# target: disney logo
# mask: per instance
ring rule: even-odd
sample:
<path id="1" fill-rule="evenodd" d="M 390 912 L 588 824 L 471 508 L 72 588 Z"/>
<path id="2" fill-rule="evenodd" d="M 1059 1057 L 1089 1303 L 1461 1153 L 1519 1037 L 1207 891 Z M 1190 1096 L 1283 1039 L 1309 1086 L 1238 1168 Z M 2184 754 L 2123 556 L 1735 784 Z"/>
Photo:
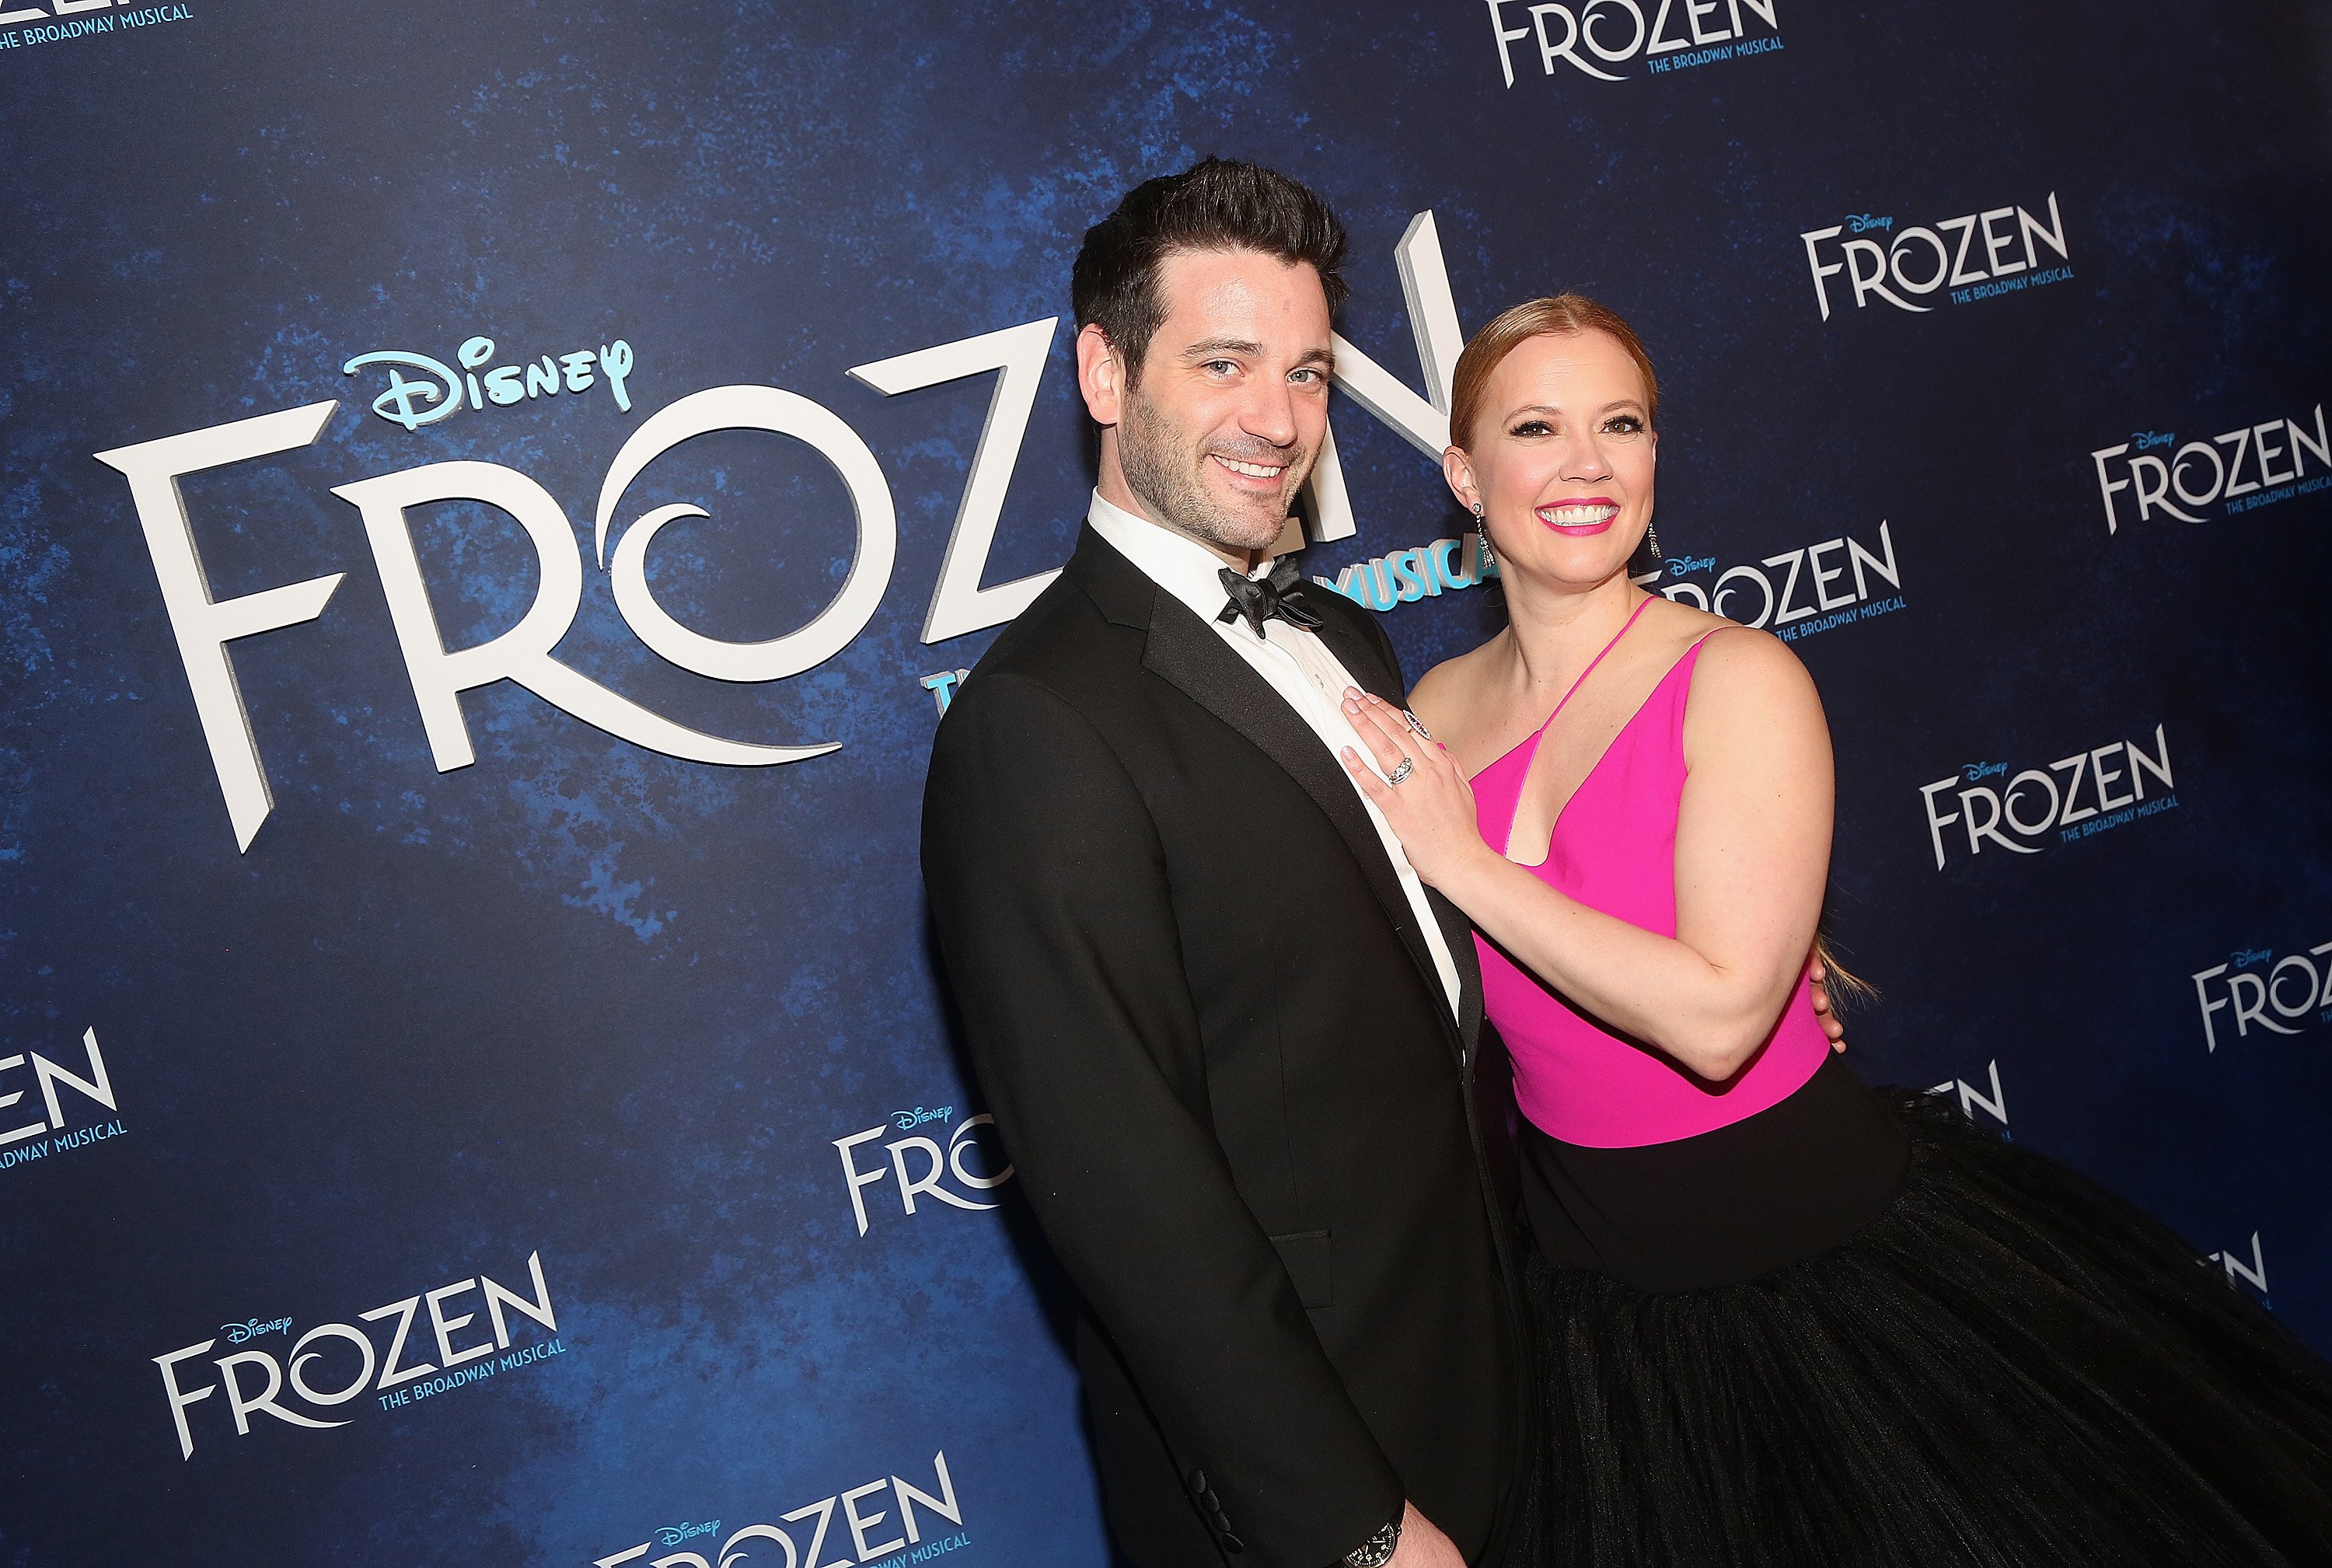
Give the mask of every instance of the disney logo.
<path id="1" fill-rule="evenodd" d="M 1976 762 L 1964 765 L 1962 770 L 1964 781 L 1973 781 L 1988 777 L 2005 776 L 2005 762 Z"/>
<path id="2" fill-rule="evenodd" d="M 2165 447 L 2174 444 L 2175 438 L 2174 433 L 2136 432 L 2132 434 L 2131 444 L 2136 450 L 2143 451 L 2155 447 Z"/>
<path id="3" fill-rule="evenodd" d="M 934 1109 L 916 1108 L 913 1110 L 893 1112 L 890 1117 L 893 1125 L 899 1130 L 909 1130 L 918 1125 L 932 1122 L 948 1122 L 955 1113 L 953 1106 L 942 1106 Z"/>
<path id="4" fill-rule="evenodd" d="M 375 365 L 387 368 L 388 385 L 372 402 L 372 412 L 412 433 L 445 418 L 463 406 L 506 406 L 541 396 L 584 393 L 604 378 L 620 412 L 632 407 L 626 382 L 635 365 L 634 349 L 621 338 L 595 350 L 579 349 L 559 356 L 545 354 L 532 363 L 483 368 L 497 349 L 493 339 L 477 335 L 465 340 L 456 353 L 459 370 L 428 356 L 406 351 L 381 350 L 353 357 L 343 365 L 344 376 Z M 420 370 L 425 378 L 407 380 L 405 370 Z"/>
<path id="5" fill-rule="evenodd" d="M 2256 950 L 2234 950 L 2231 954 L 2232 967 L 2239 969 L 2247 968 L 2254 964 L 2266 961 L 2273 956 L 2273 949 Z"/>
<path id="6" fill-rule="evenodd" d="M 721 1520 L 713 1520 L 693 1524 L 683 1523 L 674 1525 L 658 1527 L 655 1532 L 661 1544 L 667 1546 L 675 1545 L 689 1538 L 716 1533 L 721 1529 Z"/>
<path id="7" fill-rule="evenodd" d="M 241 1344 L 263 1334 L 287 1331 L 293 1320 L 289 1317 L 263 1322 L 254 1318 L 244 1323 L 222 1325 L 221 1332 L 230 1343 Z"/>
<path id="8" fill-rule="evenodd" d="M 1714 569 L 1714 556 L 1696 558 L 1666 558 L 1665 565 L 1670 576 L 1680 578 L 1695 570 Z"/>
<path id="9" fill-rule="evenodd" d="M 1859 234 L 1874 229 L 1882 229 L 1891 232 L 1894 220 L 1891 215 L 1848 215 L 1845 221 L 1849 232 Z"/>

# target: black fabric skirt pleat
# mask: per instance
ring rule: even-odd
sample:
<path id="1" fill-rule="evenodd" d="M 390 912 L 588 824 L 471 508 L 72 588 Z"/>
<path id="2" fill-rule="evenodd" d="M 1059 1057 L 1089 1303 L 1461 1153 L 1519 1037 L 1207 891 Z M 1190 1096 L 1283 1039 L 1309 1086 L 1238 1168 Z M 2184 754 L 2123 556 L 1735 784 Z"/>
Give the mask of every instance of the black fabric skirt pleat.
<path id="1" fill-rule="evenodd" d="M 1895 1200 L 1840 1245 L 1736 1284 L 1655 1292 L 1535 1255 L 1529 1272 L 1545 1433 L 1540 1513 L 1544 1563 L 1563 1568 L 1801 1568 L 1899 1564 L 1922 1568 L 2332 1563 L 2332 1382 L 2324 1363 L 2159 1224 L 2093 1182 L 1974 1127 L 1945 1100 L 1885 1090 L 1881 1101 L 1909 1135 L 1910 1159 Z"/>

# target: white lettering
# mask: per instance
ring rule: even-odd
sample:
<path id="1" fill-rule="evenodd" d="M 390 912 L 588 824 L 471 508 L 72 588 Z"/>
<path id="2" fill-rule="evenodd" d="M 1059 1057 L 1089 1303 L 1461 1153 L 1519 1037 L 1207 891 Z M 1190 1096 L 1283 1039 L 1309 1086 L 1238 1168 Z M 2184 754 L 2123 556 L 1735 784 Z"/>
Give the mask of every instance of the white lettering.
<path id="1" fill-rule="evenodd" d="M 65 1125 L 55 1088 L 62 1082 L 110 1110 L 119 1110 L 92 1026 L 86 1029 L 82 1038 L 92 1076 L 85 1080 L 65 1070 L 36 1053 L 33 1053 L 32 1061 L 49 1116 L 52 1129 L 60 1131 Z M 9 1141 L 10 1134 L 0 1133 L 0 1143 Z M 12 1102 L 0 1100 L 0 1107 Z"/>
<path id="2" fill-rule="evenodd" d="M 437 1370 L 434 1363 L 424 1363 L 400 1370 L 397 1364 L 413 1324 L 421 1298 L 416 1295 L 358 1315 L 361 1321 L 376 1321 L 395 1314 L 399 1315 L 377 1389 L 385 1391 L 396 1384 L 412 1381 Z"/>
<path id="3" fill-rule="evenodd" d="M 855 1146 L 880 1137 L 885 1129 L 879 1127 L 833 1141 L 841 1159 L 859 1237 L 867 1235 L 869 1225 L 863 1195 L 863 1189 L 882 1180 L 884 1172 L 879 1166 L 871 1171 L 862 1172 L 855 1168 L 850 1151 Z"/>
<path id="4" fill-rule="evenodd" d="M 1826 321 L 1830 319 L 1830 308 L 1826 291 L 1825 279 L 1844 270 L 1846 264 L 1842 262 L 1824 265 L 1819 261 L 1818 246 L 1820 242 L 1840 236 L 1843 232 L 1843 225 L 1832 225 L 1826 228 L 1802 233 L 1801 236 L 1805 247 L 1815 286 L 1821 320 Z"/>
<path id="5" fill-rule="evenodd" d="M 835 744 L 794 748 L 750 745 L 701 733 L 646 710 L 555 660 L 551 651 L 569 629 L 581 603 L 582 569 L 569 525 L 557 501 L 527 475 L 492 463 L 454 461 L 416 467 L 333 489 L 361 512 L 435 765 L 441 773 L 469 766 L 476 760 L 459 699 L 462 692 L 509 679 L 571 715 L 634 744 L 692 760 L 742 766 L 773 765 L 833 751 Z M 535 600 L 513 626 L 484 642 L 454 652 L 445 649 L 405 513 L 416 506 L 451 500 L 474 500 L 502 511 L 520 523 L 535 546 L 540 577 Z M 633 440 L 656 427 L 661 414 L 645 425 Z"/>
<path id="6" fill-rule="evenodd" d="M 206 1353 L 217 1343 L 212 1339 L 153 1359 L 161 1373 L 181 1448 L 183 1460 L 190 1460 L 193 1448 L 190 1429 L 185 1413 L 186 1407 L 210 1396 L 216 1391 L 216 1384 L 191 1391 L 180 1391 L 174 1370 L 177 1362 Z"/>
<path id="7" fill-rule="evenodd" d="M 2230 1005 L 2227 999 L 2212 1000 L 2206 984 L 2208 980 L 2227 973 L 2230 966 L 2224 962 L 2192 975 L 2196 990 L 2206 1038 L 2206 1053 L 2215 1053 L 2215 1036 L 2212 1018 L 2213 1012 L 2226 1009 Z"/>
<path id="8" fill-rule="evenodd" d="M 475 1288 L 477 1278 L 472 1277 L 426 1292 L 425 1296 L 443 1367 L 449 1370 L 466 1362 L 492 1353 L 497 1347 L 492 1343 L 483 1343 L 457 1353 L 449 1342 L 452 1332 L 474 1321 L 475 1313 L 471 1313 L 449 1319 L 444 1314 L 444 1298 Z"/>
<path id="9" fill-rule="evenodd" d="M 532 1301 L 511 1293 L 489 1277 L 480 1276 L 483 1296 L 494 1330 L 496 1348 L 507 1349 L 511 1343 L 502 1309 L 510 1306 L 555 1334 L 559 1331 L 538 1249 L 530 1253 L 528 1267 L 535 1296 Z"/>
<path id="10" fill-rule="evenodd" d="M 1058 575 L 1057 568 L 984 589 L 980 583 L 1037 397 L 1058 318 L 1050 318 L 853 368 L 848 374 L 889 397 L 995 370 L 999 373 L 922 630 L 922 641 L 928 645 L 1002 624 L 1019 615 Z"/>
<path id="11" fill-rule="evenodd" d="M 1504 4 L 1516 3 L 1516 0 L 1486 0 L 1493 25 L 1505 88 L 1510 89 L 1514 86 L 1514 74 L 1508 45 L 1511 42 L 1528 36 L 1529 27 L 1508 30 L 1504 28 L 1500 9 Z"/>
<path id="12" fill-rule="evenodd" d="M 934 1461 L 937 1482 L 941 1489 L 941 1496 L 935 1497 L 914 1487 L 894 1475 L 891 1479 L 898 1499 L 903 1520 L 911 1544 L 921 1541 L 921 1536 L 913 1505 L 918 1503 L 959 1526 L 963 1524 L 963 1515 L 957 1501 L 943 1450 L 935 1454 Z"/>
<path id="13" fill-rule="evenodd" d="M 852 500 L 855 540 L 850 569 L 835 598 L 802 628 L 756 643 L 732 643 L 703 636 L 674 621 L 655 598 L 645 581 L 645 552 L 656 531 L 678 517 L 709 515 L 701 508 L 683 504 L 658 508 L 634 523 L 619 542 L 609 571 L 619 612 L 645 644 L 675 665 L 712 678 L 749 684 L 774 681 L 805 672 L 841 651 L 869 623 L 890 580 L 897 548 L 895 512 L 889 487 L 871 450 L 842 419 L 807 397 L 770 386 L 727 386 L 689 394 L 648 418 L 620 447 L 603 483 L 596 512 L 595 541 L 603 563 L 609 524 L 623 492 L 650 464 L 674 446 L 701 435 L 727 430 L 755 430 L 792 436 L 817 451 L 842 480 Z M 758 757 L 756 761 L 791 760 L 836 749 L 832 745 L 795 749 L 792 758 Z M 571 553 L 564 516 L 558 517 L 562 548 Z M 668 723 L 616 698 L 626 710 Z M 589 722 L 609 727 L 589 714 L 572 709 Z"/>
<path id="14" fill-rule="evenodd" d="M 272 798 L 226 644 L 260 633 L 317 619 L 346 574 L 335 573 L 220 601 L 214 598 L 178 482 L 184 475 L 307 446 L 319 437 L 338 404 L 329 400 L 94 454 L 96 459 L 127 476 L 205 740 L 237 838 L 238 851 L 245 851 L 272 808 Z"/>

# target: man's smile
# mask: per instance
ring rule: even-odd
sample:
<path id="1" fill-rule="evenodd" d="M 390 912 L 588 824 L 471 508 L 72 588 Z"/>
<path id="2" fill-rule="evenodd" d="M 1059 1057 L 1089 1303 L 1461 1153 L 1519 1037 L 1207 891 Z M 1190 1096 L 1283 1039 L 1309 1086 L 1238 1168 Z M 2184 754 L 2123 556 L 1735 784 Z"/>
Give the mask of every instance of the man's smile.
<path id="1" fill-rule="evenodd" d="M 1277 482 L 1286 469 L 1286 464 L 1266 464 L 1235 459 L 1218 454 L 1209 454 L 1211 460 L 1238 476 L 1253 481 L 1269 483 Z"/>

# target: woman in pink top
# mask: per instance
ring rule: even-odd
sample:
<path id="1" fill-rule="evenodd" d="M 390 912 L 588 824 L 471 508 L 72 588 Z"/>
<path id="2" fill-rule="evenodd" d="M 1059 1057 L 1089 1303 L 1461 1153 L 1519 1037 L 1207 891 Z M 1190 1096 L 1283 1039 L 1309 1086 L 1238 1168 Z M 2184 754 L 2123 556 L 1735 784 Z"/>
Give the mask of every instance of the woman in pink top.
<path id="1" fill-rule="evenodd" d="M 2296 1563 L 2332 1561 L 2332 1383 L 2316 1357 L 2204 1270 L 2168 1231 L 2072 1171 L 1981 1133 L 1943 1101 L 1867 1088 L 1828 1047 L 1805 979 L 1827 882 L 1834 789 L 1828 731 L 1812 682 L 1779 639 L 1642 592 L 1627 569 L 1651 529 L 1657 382 L 1635 333 L 1609 311 L 1568 294 L 1509 310 L 1469 344 L 1456 370 L 1447 477 L 1499 559 L 1510 626 L 1418 684 L 1413 718 L 1355 691 L 1346 704 L 1377 756 L 1346 764 L 1392 824 L 1420 876 L 1466 911 L 1477 927 L 1487 1011 L 1515 1060 L 1547 1441 L 1547 1562 L 1649 1565 Z"/>

